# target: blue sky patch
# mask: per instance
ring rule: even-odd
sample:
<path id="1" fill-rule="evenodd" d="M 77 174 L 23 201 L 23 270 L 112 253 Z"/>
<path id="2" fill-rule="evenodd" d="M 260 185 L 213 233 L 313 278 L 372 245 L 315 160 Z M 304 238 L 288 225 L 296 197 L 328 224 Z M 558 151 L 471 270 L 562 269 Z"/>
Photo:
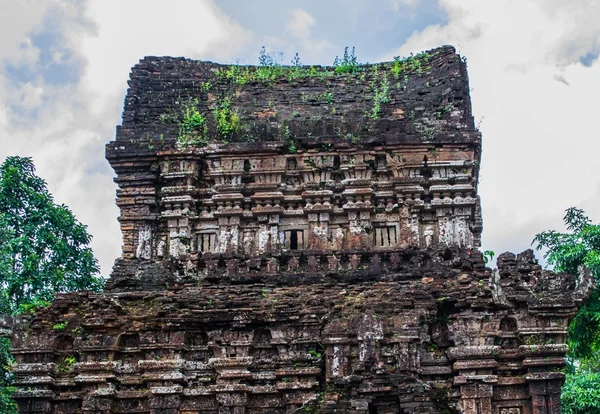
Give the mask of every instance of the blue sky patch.
<path id="1" fill-rule="evenodd" d="M 432 24 L 446 24 L 446 16 L 434 0 L 423 0 L 415 6 L 402 6 L 398 9 L 394 8 L 392 0 L 348 0 L 331 5 L 320 0 L 307 0 L 302 2 L 261 0 L 223 0 L 217 2 L 223 12 L 256 35 L 256 50 L 237 57 L 242 63 L 257 64 L 261 45 L 269 47 L 268 40 L 275 38 L 282 40 L 282 44 L 272 46 L 270 51 L 282 51 L 284 55 L 282 63 L 288 64 L 296 52 L 300 52 L 301 63 L 331 65 L 336 55 L 342 55 L 345 46 L 356 47 L 356 55 L 361 62 L 374 62 L 390 51 L 400 47 L 412 33 Z M 326 39 L 333 46 L 325 50 L 316 50 L 310 48 L 305 39 L 295 38 L 285 29 L 294 9 L 306 10 L 315 20 L 315 25 L 311 27 L 309 39 L 314 42 Z"/>
<path id="2" fill-rule="evenodd" d="M 588 53 L 584 56 L 579 59 L 579 60 L 583 65 L 587 67 L 591 67 L 594 61 L 598 58 L 599 54 L 600 53 L 589 52 L 591 53 Z"/>

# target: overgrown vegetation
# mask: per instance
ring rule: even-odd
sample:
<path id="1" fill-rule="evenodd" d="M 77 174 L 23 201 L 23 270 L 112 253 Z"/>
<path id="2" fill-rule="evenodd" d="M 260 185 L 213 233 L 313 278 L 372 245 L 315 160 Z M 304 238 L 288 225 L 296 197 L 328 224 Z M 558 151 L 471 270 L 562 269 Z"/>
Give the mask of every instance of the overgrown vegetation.
<path id="1" fill-rule="evenodd" d="M 301 94 L 301 99 L 303 103 L 308 103 L 313 102 L 317 103 L 322 102 L 320 103 L 334 104 L 334 96 L 332 92 L 326 92 L 314 94 L 305 94 L 303 91 Z"/>
<path id="2" fill-rule="evenodd" d="M 546 248 L 547 250 L 544 256 L 547 260 L 548 264 L 554 266 L 555 270 L 577 274 L 580 266 L 584 265 L 589 269 L 598 284 L 600 280 L 600 225 L 592 223 L 583 210 L 576 208 L 568 208 L 564 218 L 568 233 L 562 233 L 552 230 L 543 232 L 536 235 L 533 242 L 537 249 Z M 571 324 L 569 334 L 570 357 L 578 360 L 586 365 L 600 368 L 600 360 L 598 356 L 600 349 L 600 297 L 598 289 L 594 289 L 591 295 Z"/>
<path id="3" fill-rule="evenodd" d="M 390 84 L 386 73 L 384 73 L 378 85 L 375 79 L 371 86 L 373 90 L 374 94 L 373 99 L 373 105 L 369 113 L 367 113 L 367 117 L 373 119 L 377 119 L 380 117 L 382 108 L 381 109 L 382 104 L 386 104 L 390 102 Z M 374 71 L 377 71 L 378 66 L 376 64 L 374 67 Z"/>
<path id="4" fill-rule="evenodd" d="M 179 131 L 178 142 L 183 145 L 187 145 L 192 144 L 202 146 L 208 143 L 206 117 L 202 115 L 198 109 L 199 100 L 197 98 L 190 101 L 183 106 L 183 118 L 179 126 Z"/>
<path id="5" fill-rule="evenodd" d="M 59 373 L 68 373 L 72 371 L 73 365 L 78 362 L 77 361 L 76 357 L 72 355 L 67 355 L 64 359 L 57 367 Z"/>
<path id="6" fill-rule="evenodd" d="M 495 256 L 495 252 L 491 250 L 485 250 L 483 253 L 483 258 L 485 263 L 487 264 L 491 262 Z"/>
<path id="7" fill-rule="evenodd" d="M 358 62 L 358 59 L 355 55 L 355 50 L 354 46 L 349 54 L 348 48 L 346 45 L 343 56 L 341 59 L 337 56 L 335 58 L 333 63 L 334 69 L 335 74 L 350 74 L 359 72 L 362 68 L 362 64 Z"/>
<path id="8" fill-rule="evenodd" d="M 240 131 L 240 120 L 238 115 L 231 110 L 231 97 L 225 97 L 213 110 L 213 115 L 216 122 L 216 128 L 225 142 Z"/>
<path id="9" fill-rule="evenodd" d="M 598 391 L 600 387 L 600 360 L 599 356 L 600 346 L 600 296 L 598 288 L 595 288 L 570 325 L 568 339 L 569 351 L 567 357 L 567 379 L 562 395 L 563 413 L 577 414 L 584 413 L 600 413 L 600 403 Z M 600 283 L 600 225 L 592 223 L 583 210 L 573 207 L 566 210 L 564 219 L 568 232 L 563 233 L 552 230 L 537 234 L 533 241 L 537 249 L 546 248 L 544 256 L 549 264 L 556 270 L 577 274 L 582 265 L 589 268 L 597 284 Z"/>
<path id="10" fill-rule="evenodd" d="M 259 55 L 259 66 L 240 65 L 238 64 L 221 69 L 217 73 L 217 78 L 223 80 L 227 80 L 240 87 L 249 82 L 257 82 L 271 84 L 278 80 L 286 80 L 291 81 L 308 78 L 316 78 L 323 79 L 335 74 L 334 70 L 326 68 L 314 66 L 303 66 L 297 52 L 289 65 L 284 65 L 281 63 L 282 57 L 281 53 L 275 54 L 267 52 L 263 45 Z"/>
<path id="11" fill-rule="evenodd" d="M 356 74 L 368 68 L 367 63 L 361 63 L 355 53 L 355 48 L 350 49 L 346 46 L 342 57 L 336 56 L 331 66 L 303 66 L 297 52 L 289 65 L 282 64 L 283 57 L 281 53 L 269 53 L 263 45 L 259 55 L 259 66 L 254 66 L 237 64 L 228 66 L 217 71 L 217 78 L 229 81 L 238 86 L 243 86 L 249 82 L 260 82 L 270 84 L 279 80 L 286 80 L 291 81 L 310 78 L 322 81 L 333 76 L 342 76 Z M 389 70 L 394 76 L 396 80 L 402 75 L 413 73 L 421 74 L 432 70 L 428 60 L 434 56 L 426 52 L 404 58 L 396 56 L 393 62 L 382 64 L 382 68 Z"/>
<path id="12" fill-rule="evenodd" d="M 17 414 L 17 409 L 15 401 L 11 397 L 16 390 L 16 388 L 11 385 L 13 377 L 9 370 L 14 361 L 10 353 L 10 342 L 8 338 L 0 338 L 0 413 L 7 414 Z"/>
<path id="13" fill-rule="evenodd" d="M 62 331 L 66 329 L 67 325 L 65 322 L 61 322 L 53 325 L 52 329 L 56 331 Z"/>
<path id="14" fill-rule="evenodd" d="M 394 57 L 394 60 L 391 66 L 391 71 L 395 78 L 399 79 L 401 75 L 409 72 L 413 72 L 419 74 L 430 71 L 429 61 L 433 55 L 427 52 L 423 52 L 415 55 L 411 54 L 409 57 L 405 58 L 398 56 Z"/>
<path id="15" fill-rule="evenodd" d="M 595 414 L 600 413 L 600 373 L 596 371 L 588 371 L 584 372 L 577 372 L 567 373 L 565 383 L 562 390 L 561 399 L 561 412 L 564 414 Z"/>
<path id="16" fill-rule="evenodd" d="M 181 113 L 169 113 L 161 115 L 161 120 L 166 123 L 179 122 L 178 144 L 185 145 L 206 146 L 213 134 L 222 144 L 237 140 L 252 140 L 250 126 L 243 124 L 241 115 L 236 108 L 236 100 L 247 83 L 260 83 L 270 87 L 276 82 L 283 81 L 293 82 L 309 78 L 311 83 L 318 82 L 326 82 L 327 89 L 314 93 L 300 92 L 301 101 L 305 104 L 319 105 L 324 104 L 332 105 L 331 114 L 336 115 L 336 99 L 330 80 L 344 76 L 344 82 L 369 82 L 370 91 L 364 98 L 372 103 L 363 116 L 368 120 L 376 120 L 381 118 L 386 104 L 392 102 L 392 78 L 398 80 L 395 88 L 405 88 L 410 73 L 422 74 L 432 70 L 429 62 L 433 55 L 425 52 L 405 58 L 395 57 L 393 62 L 370 65 L 361 63 L 356 54 L 355 48 L 345 47 L 343 55 L 334 57 L 333 66 L 304 66 L 297 52 L 288 65 L 282 64 L 284 54 L 268 52 L 266 48 L 262 46 L 258 58 L 258 66 L 236 64 L 223 67 L 216 71 L 216 82 L 205 81 L 201 85 L 201 91 L 207 94 L 209 102 L 213 102 L 203 110 L 198 98 L 191 100 L 182 106 Z M 296 141 L 291 138 L 290 127 L 288 124 L 279 134 L 287 145 L 289 151 L 294 153 L 297 149 Z M 416 129 L 425 139 L 434 139 L 435 129 L 419 125 Z M 287 120 L 277 119 L 275 106 L 271 100 L 268 106 L 270 112 L 280 124 Z M 433 115 L 439 118 L 449 112 L 450 107 L 444 107 Z M 235 87 L 235 91 L 215 88 L 219 84 L 225 83 Z M 348 133 L 354 144 L 358 139 L 352 133 Z M 214 96 L 220 94 L 224 95 L 214 104 Z M 294 117 L 300 116 L 295 112 Z"/>
<path id="17" fill-rule="evenodd" d="M 296 141 L 295 141 L 291 135 L 290 129 L 288 125 L 284 124 L 280 127 L 282 132 L 284 142 L 288 145 L 288 152 L 292 153 L 296 153 L 298 149 Z"/>

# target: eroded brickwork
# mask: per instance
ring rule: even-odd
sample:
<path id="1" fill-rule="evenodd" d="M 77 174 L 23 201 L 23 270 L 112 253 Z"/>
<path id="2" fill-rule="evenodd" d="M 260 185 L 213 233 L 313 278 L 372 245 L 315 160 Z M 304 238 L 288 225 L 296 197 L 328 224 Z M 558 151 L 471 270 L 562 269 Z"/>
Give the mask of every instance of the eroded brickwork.
<path id="1" fill-rule="evenodd" d="M 290 68 L 274 79 L 258 80 L 240 68 L 174 58 L 146 58 L 134 67 L 116 140 L 107 145 L 107 157 L 117 174 L 123 254 L 116 263 L 105 294 L 77 293 L 59 295 L 51 307 L 21 318 L 13 326 L 17 399 L 21 413 L 151 413 L 155 414 L 339 412 L 350 413 L 399 413 L 538 414 L 559 413 L 567 328 L 591 284 L 588 273 L 575 276 L 542 271 L 531 252 L 500 255 L 495 272 L 485 266 L 479 248 L 482 226 L 477 187 L 481 141 L 472 121 L 466 67 L 451 47 L 443 47 L 401 63 L 371 65 L 356 73 L 337 74 L 326 68 Z"/>

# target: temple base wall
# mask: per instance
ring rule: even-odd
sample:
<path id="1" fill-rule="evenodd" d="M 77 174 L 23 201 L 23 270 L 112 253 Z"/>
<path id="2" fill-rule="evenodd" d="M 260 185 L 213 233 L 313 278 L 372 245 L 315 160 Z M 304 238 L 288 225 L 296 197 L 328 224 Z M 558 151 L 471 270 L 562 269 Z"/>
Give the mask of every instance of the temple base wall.
<path id="1" fill-rule="evenodd" d="M 17 392 L 15 396 L 21 413 L 91 414 L 126 413 L 180 414 L 221 413 L 413 413 L 524 414 L 560 412 L 560 389 L 564 376 L 567 326 L 586 292 L 575 290 L 576 277 L 543 271 L 530 253 L 500 255 L 497 272 L 485 267 L 480 253 L 447 249 L 397 251 L 369 258 L 351 269 L 342 259 L 339 269 L 319 270 L 320 278 L 310 277 L 310 272 L 299 270 L 295 284 L 287 268 L 269 284 L 239 275 L 234 279 L 186 276 L 185 270 L 162 262 L 129 262 L 136 269 L 151 269 L 152 277 L 179 278 L 181 282 L 163 290 L 127 291 L 125 285 L 102 294 L 74 293 L 59 295 L 51 307 L 23 317 L 15 325 L 13 335 Z M 326 257 L 318 257 L 319 263 L 327 263 Z"/>

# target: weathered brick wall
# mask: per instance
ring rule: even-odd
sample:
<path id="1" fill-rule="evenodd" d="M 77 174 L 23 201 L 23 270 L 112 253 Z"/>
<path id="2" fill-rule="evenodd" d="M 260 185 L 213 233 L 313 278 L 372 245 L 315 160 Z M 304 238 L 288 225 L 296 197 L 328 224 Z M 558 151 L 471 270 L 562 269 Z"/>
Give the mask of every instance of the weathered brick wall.
<path id="1" fill-rule="evenodd" d="M 354 270 L 313 274 L 268 274 L 248 280 L 210 275 L 200 282 L 173 284 L 169 289 L 98 294 L 74 293 L 59 296 L 50 308 L 22 318 L 14 334 L 14 352 L 19 362 L 15 370 L 20 412 L 87 413 L 289 413 L 294 412 L 399 413 L 558 413 L 567 326 L 585 292 L 575 290 L 575 276 L 542 271 L 529 250 L 518 256 L 503 254 L 496 274 L 485 268 L 480 253 L 445 249 L 403 251 L 390 261 L 382 255 L 374 255 Z M 184 271 L 155 264 L 151 271 L 162 276 Z"/>
<path id="2" fill-rule="evenodd" d="M 567 328 L 591 284 L 588 273 L 576 276 L 542 271 L 530 252 L 500 255 L 497 272 L 485 267 L 478 247 L 483 223 L 477 193 L 481 138 L 472 121 L 466 66 L 452 47 L 443 47 L 404 61 L 365 66 L 355 73 L 338 74 L 331 68 L 286 68 L 273 79 L 259 79 L 260 68 L 244 68 L 173 58 L 146 58 L 133 68 L 121 124 L 105 155 L 115 170 L 124 249 L 103 294 L 77 293 L 59 295 L 51 307 L 22 317 L 13 326 L 17 401 L 21 413 L 86 413 L 218 414 L 315 412 L 330 413 L 408 413 L 529 414 L 559 413 Z M 0 334 L 6 335 L 13 321 L 1 321 Z"/>
<path id="3" fill-rule="evenodd" d="M 443 47 L 429 52 L 427 56 L 401 70 L 397 75 L 392 71 L 393 62 L 365 66 L 359 73 L 335 75 L 321 72 L 333 69 L 315 67 L 315 75 L 290 79 L 282 75 L 273 81 L 248 81 L 242 84 L 219 74 L 228 70 L 230 66 L 181 58 L 159 57 L 146 57 L 132 69 L 123 114 L 123 124 L 117 128 L 116 142 L 109 144 L 109 156 L 116 154 L 119 146 L 140 142 L 147 147 L 149 141 L 159 146 L 161 139 L 170 141 L 179 134 L 178 122 L 182 119 L 182 106 L 196 99 L 199 112 L 208 116 L 209 135 L 216 137 L 220 135 L 211 115 L 215 106 L 230 98 L 231 109 L 239 118 L 241 131 L 233 140 L 243 142 L 282 141 L 285 126 L 289 126 L 289 135 L 306 145 L 328 138 L 345 140 L 349 133 L 362 142 L 397 143 L 444 143 L 455 142 L 480 144 L 480 134 L 474 129 L 466 67 L 452 47 Z M 382 103 L 379 118 L 371 117 L 376 91 L 382 91 L 384 79 L 387 79 L 389 102 Z"/>
<path id="4" fill-rule="evenodd" d="M 407 60 L 363 66 L 357 73 L 337 74 L 330 68 L 290 68 L 275 80 L 259 81 L 251 75 L 264 68 L 242 68 L 174 58 L 146 58 L 133 68 L 121 126 L 117 129 L 117 139 L 107 146 L 107 157 L 117 174 L 117 197 L 124 240 L 123 257 L 161 258 L 183 256 L 192 253 L 262 254 L 288 248 L 290 232 L 298 233 L 301 249 L 347 250 L 444 244 L 469 248 L 478 246 L 482 227 L 477 189 L 480 153 L 480 133 L 473 127 L 466 67 L 452 47 L 443 47 Z M 185 133 L 186 120 L 192 112 L 203 124 L 191 134 Z M 203 239 L 214 246 L 202 249 Z M 235 69 L 238 77 L 225 76 Z M 308 71 L 301 77 L 294 70 Z M 223 124 L 232 130 L 224 133 Z"/>

